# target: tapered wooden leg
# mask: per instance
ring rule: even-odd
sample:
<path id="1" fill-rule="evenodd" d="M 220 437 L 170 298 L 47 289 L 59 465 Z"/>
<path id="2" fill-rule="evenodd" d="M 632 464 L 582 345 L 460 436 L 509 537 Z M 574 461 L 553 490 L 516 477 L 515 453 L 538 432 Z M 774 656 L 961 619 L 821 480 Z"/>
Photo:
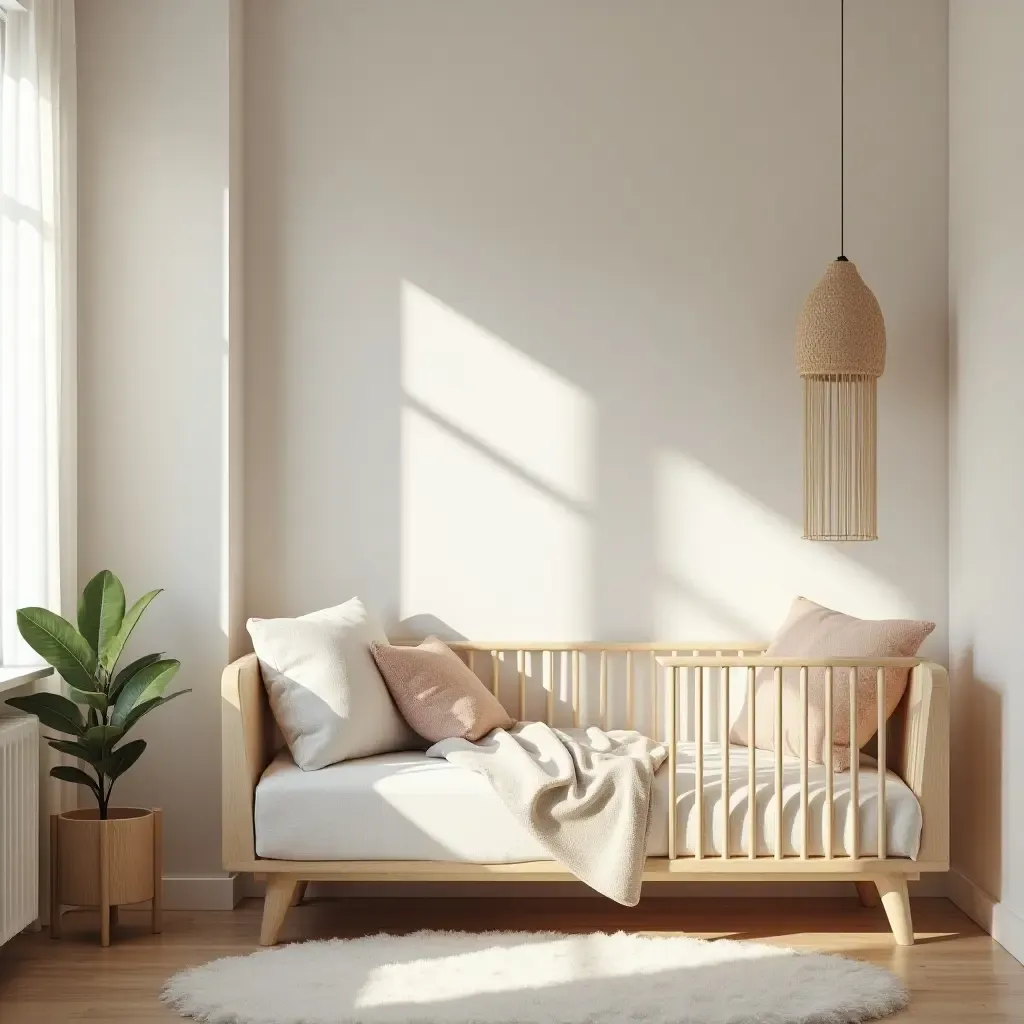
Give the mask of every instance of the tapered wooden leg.
<path id="1" fill-rule="evenodd" d="M 294 896 L 292 901 L 291 906 L 299 906 L 304 899 L 308 883 L 307 881 L 302 881 L 297 884 Z"/>
<path id="2" fill-rule="evenodd" d="M 873 881 L 859 881 L 854 883 L 859 900 L 862 906 L 869 908 L 877 907 L 879 904 L 879 896 L 876 886 Z"/>
<path id="3" fill-rule="evenodd" d="M 162 811 L 158 808 L 153 809 L 154 821 L 153 872 L 153 894 L 151 917 L 151 930 L 153 934 L 159 934 L 162 929 Z"/>
<path id="4" fill-rule="evenodd" d="M 298 881 L 293 875 L 272 874 L 267 880 L 264 909 L 259 943 L 264 946 L 270 946 L 276 943 L 279 932 L 292 901 Z"/>
<path id="5" fill-rule="evenodd" d="M 907 883 L 903 876 L 884 876 L 876 879 L 876 885 L 891 928 L 897 943 L 902 946 L 909 946 L 914 944 L 914 935 Z"/>
<path id="6" fill-rule="evenodd" d="M 100 924 L 101 946 L 107 948 L 110 944 L 109 860 L 109 821 L 100 821 L 99 826 L 99 857 L 100 879 Z"/>
<path id="7" fill-rule="evenodd" d="M 50 938 L 59 938 L 61 933 L 61 911 L 58 872 L 59 861 L 58 850 L 59 814 L 51 814 L 50 819 Z"/>

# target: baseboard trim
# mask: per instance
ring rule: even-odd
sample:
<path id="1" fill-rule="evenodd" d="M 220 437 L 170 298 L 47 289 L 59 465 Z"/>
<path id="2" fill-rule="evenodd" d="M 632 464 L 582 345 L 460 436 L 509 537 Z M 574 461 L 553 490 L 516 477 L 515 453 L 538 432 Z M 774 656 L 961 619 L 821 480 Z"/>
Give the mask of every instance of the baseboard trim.
<path id="1" fill-rule="evenodd" d="M 948 887 L 949 897 L 954 904 L 984 929 L 1017 960 L 1024 964 L 1024 919 L 1001 902 L 996 900 L 981 888 L 957 870 L 951 870 L 948 877 Z"/>
<path id="2" fill-rule="evenodd" d="M 163 907 L 169 910 L 232 910 L 244 896 L 242 875 L 236 873 L 231 874 L 208 876 L 176 875 L 165 875 L 163 879 Z"/>

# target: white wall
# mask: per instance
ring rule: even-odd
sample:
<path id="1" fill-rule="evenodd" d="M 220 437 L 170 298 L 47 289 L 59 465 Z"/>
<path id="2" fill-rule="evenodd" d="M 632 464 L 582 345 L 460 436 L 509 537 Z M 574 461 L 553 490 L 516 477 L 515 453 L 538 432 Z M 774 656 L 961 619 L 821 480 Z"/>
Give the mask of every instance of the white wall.
<path id="1" fill-rule="evenodd" d="M 1021 169 L 1024 164 L 1024 5 L 1015 0 L 953 0 L 950 7 L 950 124 L 951 532 L 950 647 L 954 669 L 953 854 L 955 898 L 1020 959 L 1024 959 L 1024 720 L 1024 633 L 1020 621 L 1024 598 L 1021 510 L 1024 505 L 1024 469 L 1020 457 L 1024 423 L 1019 384 L 1024 377 L 1024 194 Z"/>
<path id="2" fill-rule="evenodd" d="M 769 635 L 798 591 L 864 615 L 921 614 L 939 622 L 928 651 L 945 658 L 947 569 L 946 274 L 946 2 L 863 0 L 848 9 L 847 251 L 877 293 L 889 323 L 890 359 L 880 387 L 880 543 L 858 547 L 800 542 L 801 392 L 794 368 L 794 322 L 803 299 L 838 248 L 837 10 L 816 0 L 695 2 L 350 3 L 337 0 L 252 0 L 245 5 L 245 228 L 238 223 L 237 67 L 228 0 L 91 0 L 80 4 L 81 578 L 108 564 L 133 592 L 164 585 L 135 648 L 165 648 L 183 659 L 182 682 L 197 691 L 145 722 L 152 749 L 123 783 L 119 797 L 166 807 L 168 872 L 214 879 L 219 871 L 218 678 L 244 615 L 301 612 L 360 593 L 394 623 L 419 615 L 459 632 L 529 638 Z M 245 521 L 238 515 L 241 457 L 238 381 L 238 281 L 245 254 Z M 231 181 L 232 325 L 225 343 L 224 190 Z"/>
<path id="3" fill-rule="evenodd" d="M 179 682 L 195 691 L 149 717 L 138 728 L 151 745 L 137 766 L 116 785 L 117 802 L 162 806 L 165 813 L 165 862 L 170 902 L 212 902 L 224 885 L 201 880 L 220 875 L 219 750 L 219 674 L 229 655 L 224 623 L 226 371 L 225 197 L 229 179 L 228 90 L 229 3 L 206 0 L 89 0 L 78 5 L 80 267 L 79 398 L 79 577 L 83 581 L 104 566 L 119 573 L 131 598 L 157 585 L 165 588 L 140 625 L 126 657 L 159 648 L 182 660 Z"/>
<path id="4" fill-rule="evenodd" d="M 258 0 L 247 7 L 247 611 L 264 615 L 303 612 L 360 593 L 394 623 L 420 615 L 472 637 L 766 637 L 798 592 L 867 616 L 921 615 L 939 622 L 927 651 L 946 658 L 947 9 L 943 0 L 868 1 L 847 5 L 847 250 L 879 297 L 889 328 L 889 361 L 880 386 L 880 542 L 833 547 L 800 541 L 802 389 L 794 368 L 794 324 L 803 299 L 838 250 L 838 6 L 814 0 L 701 2 L 346 3 L 335 0 Z"/>

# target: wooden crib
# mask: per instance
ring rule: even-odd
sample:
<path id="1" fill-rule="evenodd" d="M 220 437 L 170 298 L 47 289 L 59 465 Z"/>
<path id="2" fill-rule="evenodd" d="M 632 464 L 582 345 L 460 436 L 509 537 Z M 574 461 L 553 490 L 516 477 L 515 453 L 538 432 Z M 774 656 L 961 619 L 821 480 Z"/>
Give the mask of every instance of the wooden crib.
<path id="1" fill-rule="evenodd" d="M 679 643 L 510 643 L 458 641 L 450 644 L 516 717 L 563 725 L 599 725 L 605 728 L 635 728 L 664 741 L 668 749 L 667 856 L 647 856 L 643 881 L 851 881 L 863 903 L 874 903 L 876 888 L 898 944 L 914 943 L 907 884 L 924 872 L 948 871 L 949 818 L 948 805 L 949 706 L 947 673 L 936 664 L 908 658 L 807 660 L 765 657 L 763 644 Z M 484 864 L 430 860 L 288 860 L 257 857 L 254 814 L 257 783 L 281 744 L 271 716 L 255 655 L 249 654 L 227 667 L 222 680 L 223 859 L 226 870 L 259 873 L 268 879 L 261 942 L 273 944 L 288 909 L 312 880 L 410 881 L 565 880 L 569 873 L 554 861 Z M 857 670 L 873 669 L 882 698 L 884 668 L 908 667 L 909 683 L 898 709 L 886 724 L 880 698 L 876 757 L 909 788 L 921 809 L 920 845 L 916 858 L 888 855 L 885 773 L 872 770 L 878 836 L 858 835 L 860 787 L 858 758 L 842 778 L 849 810 L 842 844 L 833 834 L 837 773 L 831 769 L 832 728 L 827 728 L 826 767 L 809 765 L 807 754 L 807 670 L 825 669 L 826 722 L 831 725 L 831 681 L 849 679 L 851 706 L 855 711 Z M 804 712 L 798 795 L 792 802 L 791 834 L 784 843 L 783 772 L 797 766 L 781 752 L 753 751 L 755 674 L 764 668 L 774 673 L 776 734 L 782 733 L 782 670 L 797 669 Z M 706 751 L 715 743 L 723 764 L 714 785 L 719 808 L 728 808 L 742 786 L 755 795 L 741 841 L 731 842 L 728 811 L 714 852 L 705 839 Z M 757 836 L 758 804 L 765 789 L 754 776 L 766 757 L 774 760 L 774 835 Z M 811 850 L 808 777 L 812 769 L 824 773 L 823 806 L 816 806 L 825 833 L 820 852 Z M 730 704 L 745 695 L 749 742 L 746 748 L 729 743 Z M 680 793 L 676 759 L 686 743 L 692 752 L 693 785 Z M 688 798 L 696 835 L 684 848 L 676 808 Z"/>

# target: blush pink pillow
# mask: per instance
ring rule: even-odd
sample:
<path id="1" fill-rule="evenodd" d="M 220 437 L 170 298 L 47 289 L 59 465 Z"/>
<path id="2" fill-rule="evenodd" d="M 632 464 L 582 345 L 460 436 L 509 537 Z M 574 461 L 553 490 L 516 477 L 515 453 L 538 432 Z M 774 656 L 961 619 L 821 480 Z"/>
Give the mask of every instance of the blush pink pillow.
<path id="1" fill-rule="evenodd" d="M 415 647 L 399 647 L 373 642 L 371 646 L 372 655 L 399 710 L 414 731 L 431 743 L 450 738 L 463 738 L 475 742 L 496 728 L 510 728 L 515 724 L 497 699 L 459 657 L 441 639 L 430 637 Z"/>
<path id="2" fill-rule="evenodd" d="M 936 624 L 912 620 L 862 620 L 822 606 L 798 596 L 778 634 L 766 652 L 766 656 L 824 658 L 914 657 Z M 833 765 L 836 771 L 847 771 L 850 765 L 850 669 L 833 670 Z M 825 668 L 808 669 L 808 760 L 824 764 L 826 749 L 825 708 Z M 776 690 L 773 669 L 761 669 L 755 681 L 755 747 L 768 750 L 776 750 L 775 721 Z M 802 724 L 799 669 L 783 669 L 782 750 L 787 755 L 801 756 Z M 857 747 L 863 747 L 877 731 L 878 715 L 876 670 L 856 669 Z M 897 707 L 907 685 L 909 669 L 886 669 L 884 673 L 885 715 L 887 719 Z M 734 743 L 747 744 L 747 715 L 744 709 L 731 728 L 730 739 Z"/>

